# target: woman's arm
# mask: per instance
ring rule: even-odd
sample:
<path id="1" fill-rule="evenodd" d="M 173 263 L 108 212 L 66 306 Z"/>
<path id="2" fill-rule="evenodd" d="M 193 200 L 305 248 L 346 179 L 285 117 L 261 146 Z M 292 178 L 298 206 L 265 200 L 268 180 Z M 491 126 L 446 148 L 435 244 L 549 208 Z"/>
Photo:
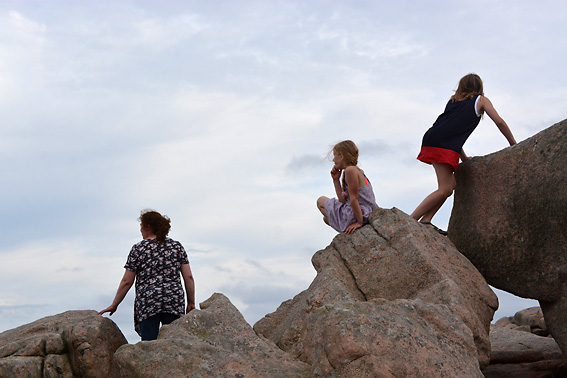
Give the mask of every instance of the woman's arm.
<path id="1" fill-rule="evenodd" d="M 191 269 L 189 264 L 181 264 L 181 272 L 184 282 L 185 288 L 187 295 L 187 304 L 186 313 L 188 313 L 194 309 L 195 309 L 195 289 L 194 280 Z"/>
<path id="2" fill-rule="evenodd" d="M 348 235 L 356 230 L 356 229 L 361 227 L 363 223 L 363 217 L 361 208 L 358 199 L 359 193 L 359 189 L 358 170 L 355 166 L 350 166 L 345 169 L 345 178 L 348 186 L 350 203 L 357 221 L 348 226 L 345 231 Z"/>
<path id="3" fill-rule="evenodd" d="M 120 282 L 117 292 L 113 301 L 111 305 L 107 308 L 99 312 L 98 314 L 101 315 L 109 311 L 111 315 L 116 311 L 119 305 L 123 300 L 133 284 L 135 280 L 136 272 L 130 271 L 126 269 L 124 275 Z"/>
<path id="4" fill-rule="evenodd" d="M 480 112 L 484 111 L 494 122 L 501 132 L 507 139 L 510 145 L 514 145 L 517 143 L 510 129 L 507 124 L 500 116 L 489 99 L 483 96 L 482 96 L 480 100 Z"/>

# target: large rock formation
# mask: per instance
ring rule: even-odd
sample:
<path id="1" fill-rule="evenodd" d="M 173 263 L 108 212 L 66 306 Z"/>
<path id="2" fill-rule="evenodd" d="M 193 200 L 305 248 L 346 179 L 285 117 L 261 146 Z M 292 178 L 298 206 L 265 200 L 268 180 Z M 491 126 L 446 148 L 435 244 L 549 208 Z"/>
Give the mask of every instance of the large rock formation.
<path id="1" fill-rule="evenodd" d="M 492 347 L 491 356 L 491 364 L 529 363 L 544 360 L 564 360 L 561 350 L 553 338 L 540 336 L 526 332 L 507 328 L 492 324 L 490 332 L 490 338 Z"/>
<path id="2" fill-rule="evenodd" d="M 486 378 L 540 378 L 563 377 L 567 376 L 567 361 L 564 357 L 559 347 L 553 338 L 538 336 L 531 333 L 493 325 L 490 332 L 490 337 L 492 348 L 490 366 L 482 371 Z"/>
<path id="3" fill-rule="evenodd" d="M 69 311 L 58 315 L 46 317 L 29 324 L 0 333 L 0 377 L 23 377 L 46 378 L 57 377 L 70 378 L 74 377 L 93 378 L 106 378 L 118 376 L 114 370 L 113 357 L 115 351 L 122 345 L 128 342 L 115 324 L 110 319 L 99 316 L 95 311 Z"/>
<path id="4" fill-rule="evenodd" d="M 198 377 L 235 378 L 310 378 L 310 366 L 295 359 L 278 348 L 272 343 L 257 336 L 241 314 L 223 294 L 215 294 L 200 305 L 201 310 L 195 310 L 161 329 L 158 340 L 122 346 L 114 355 L 122 377 L 175 378 Z"/>
<path id="5" fill-rule="evenodd" d="M 279 347 L 311 365 L 314 376 L 353 377 L 387 377 L 402 376 L 425 377 L 483 377 L 479 366 L 488 366 L 490 346 L 488 334 L 490 321 L 497 306 L 497 299 L 480 274 L 469 261 L 456 250 L 449 240 L 398 210 L 377 209 L 370 217 L 370 224 L 351 235 L 339 234 L 327 248 L 315 254 L 312 260 L 318 274 L 308 289 L 280 306 L 277 311 L 260 320 L 254 327 L 256 332 L 275 342 Z"/>
<path id="6" fill-rule="evenodd" d="M 478 270 L 454 247 L 451 241 L 396 209 L 378 209 L 370 215 L 370 224 L 350 235 L 339 234 L 326 249 L 317 252 L 312 259 L 318 274 L 310 287 L 261 320 L 252 328 L 224 295 L 215 294 L 189 314 L 162 328 L 158 340 L 129 345 L 111 320 L 97 315 L 95 311 L 74 311 L 51 317 L 0 334 L 0 376 L 45 377 L 86 377 L 175 378 L 179 377 L 258 378 L 335 378 L 452 377 L 483 378 L 481 368 L 488 366 L 490 349 L 489 328 L 498 300 Z"/>
<path id="7" fill-rule="evenodd" d="M 514 146 L 487 156 L 473 158 L 460 166 L 456 174 L 457 182 L 453 209 L 448 229 L 449 236 L 461 253 L 468 257 L 491 285 L 519 296 L 539 300 L 549 330 L 567 357 L 567 222 L 563 221 L 567 213 L 567 119 Z"/>

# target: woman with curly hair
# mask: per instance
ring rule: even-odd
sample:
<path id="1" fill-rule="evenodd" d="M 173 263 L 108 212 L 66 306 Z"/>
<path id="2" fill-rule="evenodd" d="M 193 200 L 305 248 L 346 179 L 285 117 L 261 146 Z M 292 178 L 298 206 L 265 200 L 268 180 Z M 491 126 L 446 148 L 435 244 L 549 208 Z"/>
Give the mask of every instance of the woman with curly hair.
<path id="1" fill-rule="evenodd" d="M 134 319 L 135 329 L 143 341 L 157 339 L 160 324 L 168 324 L 195 308 L 195 286 L 186 251 L 180 243 L 167 237 L 170 229 L 170 219 L 155 211 L 142 211 L 140 218 L 140 229 L 143 240 L 134 245 L 129 253 L 125 267 L 125 273 L 119 285 L 115 298 L 109 307 L 99 312 L 99 316 L 107 312 L 113 315 L 135 281 L 136 296 L 134 310 Z M 183 288 L 181 284 L 181 277 L 183 278 L 185 290 L 187 294 L 187 305 L 185 308 L 185 300 Z"/>

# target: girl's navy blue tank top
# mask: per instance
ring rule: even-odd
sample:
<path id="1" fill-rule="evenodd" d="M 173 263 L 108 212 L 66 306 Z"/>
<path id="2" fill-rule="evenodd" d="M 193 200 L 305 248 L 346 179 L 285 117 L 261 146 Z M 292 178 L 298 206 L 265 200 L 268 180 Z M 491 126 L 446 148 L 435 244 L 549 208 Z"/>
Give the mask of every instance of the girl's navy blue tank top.
<path id="1" fill-rule="evenodd" d="M 464 144 L 480 122 L 481 117 L 476 115 L 475 106 L 476 100 L 479 95 L 472 97 L 472 98 L 456 102 L 449 100 L 443 113 L 437 119 L 429 130 L 425 134 L 422 141 L 422 147 L 434 147 L 448 149 L 460 153 Z"/>

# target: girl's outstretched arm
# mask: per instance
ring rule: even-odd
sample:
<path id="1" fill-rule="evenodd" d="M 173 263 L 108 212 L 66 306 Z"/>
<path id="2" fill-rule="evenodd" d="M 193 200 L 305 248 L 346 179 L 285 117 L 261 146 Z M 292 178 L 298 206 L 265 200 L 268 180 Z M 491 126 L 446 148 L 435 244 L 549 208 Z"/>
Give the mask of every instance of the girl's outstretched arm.
<path id="1" fill-rule="evenodd" d="M 480 112 L 484 111 L 495 123 L 501 132 L 506 138 L 511 145 L 515 145 L 517 143 L 510 129 L 507 124 L 500 116 L 489 99 L 483 95 L 480 100 Z"/>
<path id="2" fill-rule="evenodd" d="M 470 159 L 465 153 L 464 149 L 461 149 L 461 151 L 460 155 L 461 161 L 465 162 L 466 161 Z"/>
<path id="3" fill-rule="evenodd" d="M 348 226 L 345 231 L 348 235 L 353 232 L 357 229 L 362 227 L 363 221 L 363 217 L 361 208 L 358 200 L 359 192 L 359 188 L 358 171 L 355 166 L 350 166 L 345 169 L 345 178 L 348 186 L 350 203 L 357 221 Z"/>

